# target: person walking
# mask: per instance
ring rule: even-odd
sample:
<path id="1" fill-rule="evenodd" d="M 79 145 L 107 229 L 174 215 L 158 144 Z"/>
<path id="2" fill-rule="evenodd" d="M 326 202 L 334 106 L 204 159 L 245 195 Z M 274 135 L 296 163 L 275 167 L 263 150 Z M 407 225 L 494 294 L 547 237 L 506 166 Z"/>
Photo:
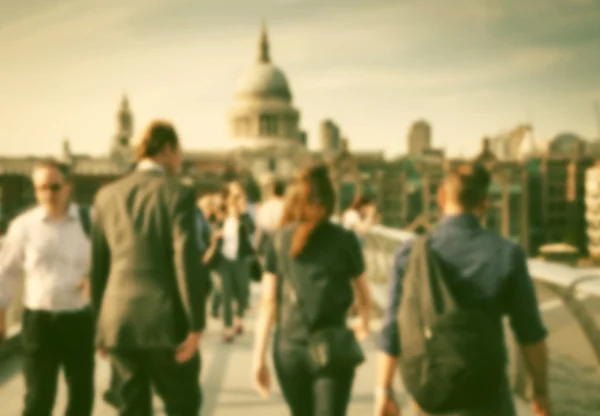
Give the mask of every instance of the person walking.
<path id="1" fill-rule="evenodd" d="M 23 351 L 23 368 L 26 390 L 23 416 L 49 416 L 53 414 L 59 373 L 63 369 L 68 390 L 66 416 L 88 416 L 92 414 L 94 398 L 94 321 L 86 291 L 89 268 L 89 241 L 86 235 L 87 221 L 81 208 L 70 200 L 72 186 L 68 167 L 50 159 L 39 163 L 34 167 L 32 178 L 37 202 L 37 206 L 14 219 L 10 226 L 0 252 L 0 343 L 4 336 L 5 309 L 9 305 L 22 272 L 24 273 L 23 315 L 21 335 Z"/>
<path id="2" fill-rule="evenodd" d="M 268 197 L 260 206 L 257 212 L 257 230 L 255 238 L 255 246 L 259 254 L 263 257 L 267 246 L 267 242 L 279 226 L 281 221 L 283 206 L 283 199 L 285 191 L 285 184 L 281 181 L 271 177 L 264 187 L 268 189 Z"/>
<path id="3" fill-rule="evenodd" d="M 375 223 L 377 215 L 377 208 L 374 200 L 364 195 L 358 195 L 349 208 L 344 213 L 341 220 L 342 226 L 356 233 L 360 241 L 362 241 L 364 237 Z"/>
<path id="4" fill-rule="evenodd" d="M 179 171 L 181 163 L 181 148 L 179 139 L 172 124 L 156 120 L 148 126 L 137 148 L 138 165 L 135 172 L 102 188 L 96 195 L 93 208 L 91 241 L 92 245 L 91 289 L 92 303 L 97 314 L 97 329 L 96 342 L 101 354 L 109 358 L 118 373 L 120 398 L 119 414 L 123 416 L 152 414 L 152 387 L 164 401 L 166 415 L 197 416 L 203 400 L 199 383 L 200 361 L 198 349 L 205 324 L 205 300 L 208 287 L 207 274 L 201 272 L 195 222 L 196 218 L 195 192 L 173 176 Z"/>
<path id="5" fill-rule="evenodd" d="M 270 371 L 267 365 L 266 354 L 270 330 L 275 321 L 276 325 L 273 346 L 273 355 L 276 375 L 286 402 L 293 416 L 345 416 L 350 399 L 356 367 L 365 359 L 359 342 L 365 339 L 369 331 L 370 299 L 362 251 L 355 235 L 329 220 L 334 210 L 336 196 L 327 167 L 319 165 L 303 172 L 297 183 L 292 184 L 287 192 L 281 227 L 274 235 L 265 259 L 265 273 L 262 280 L 260 309 L 256 324 L 253 364 L 253 377 L 256 388 L 265 397 L 270 392 Z M 347 312 L 353 301 L 353 292 L 357 293 L 360 316 L 359 324 L 352 331 L 347 325 Z M 328 351 L 325 357 L 320 351 Z"/>
<path id="6" fill-rule="evenodd" d="M 233 341 L 236 335 L 242 334 L 244 330 L 243 319 L 248 306 L 249 294 L 249 266 L 248 259 L 256 253 L 251 243 L 250 236 L 252 231 L 248 225 L 248 217 L 244 210 L 244 195 L 229 186 L 224 192 L 224 197 L 226 208 L 226 214 L 219 234 L 220 238 L 218 249 L 218 270 L 221 280 L 224 329 L 223 340 L 228 343 Z"/>
<path id="7" fill-rule="evenodd" d="M 532 280 L 528 272 L 525 253 L 519 246 L 491 231 L 483 228 L 480 220 L 488 205 L 489 172 L 479 164 L 462 164 L 447 175 L 438 193 L 438 202 L 445 216 L 429 236 L 410 241 L 401 247 L 395 256 L 390 283 L 390 297 L 381 334 L 375 409 L 375 416 L 393 416 L 401 415 L 392 388 L 393 375 L 399 365 L 407 390 L 413 396 L 418 415 L 447 414 L 463 416 L 516 416 L 515 409 L 506 372 L 506 356 L 502 319 L 504 315 L 508 315 L 512 329 L 528 364 L 534 387 L 533 409 L 536 416 L 550 416 L 550 403 L 547 378 L 548 364 L 546 341 L 547 331 L 542 321 Z M 454 410 L 436 413 L 424 410 L 443 407 Z M 423 394 L 423 388 L 428 388 L 437 394 Z M 470 386 L 469 391 L 461 390 L 462 386 Z M 429 375 L 429 369 L 438 371 Z"/>

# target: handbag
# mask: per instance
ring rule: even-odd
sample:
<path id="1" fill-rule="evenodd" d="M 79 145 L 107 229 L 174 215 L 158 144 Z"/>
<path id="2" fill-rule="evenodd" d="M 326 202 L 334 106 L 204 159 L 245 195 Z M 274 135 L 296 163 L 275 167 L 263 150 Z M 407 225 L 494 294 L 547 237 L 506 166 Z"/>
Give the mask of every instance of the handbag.
<path id="1" fill-rule="evenodd" d="M 257 255 L 254 255 L 249 258 L 249 265 L 248 263 L 249 271 L 249 276 L 252 281 L 256 282 L 260 282 L 262 279 L 263 270 L 260 262 Z"/>
<path id="2" fill-rule="evenodd" d="M 297 304 L 301 311 L 306 325 L 309 330 L 308 343 L 308 349 L 311 369 L 313 373 L 334 372 L 338 370 L 345 370 L 357 367 L 365 361 L 364 353 L 352 330 L 345 326 L 334 326 L 313 331 L 310 320 L 307 316 L 296 276 L 286 254 L 282 249 L 283 232 L 279 232 L 275 238 L 275 246 L 279 265 L 280 273 L 287 277 L 294 295 L 292 300 Z"/>

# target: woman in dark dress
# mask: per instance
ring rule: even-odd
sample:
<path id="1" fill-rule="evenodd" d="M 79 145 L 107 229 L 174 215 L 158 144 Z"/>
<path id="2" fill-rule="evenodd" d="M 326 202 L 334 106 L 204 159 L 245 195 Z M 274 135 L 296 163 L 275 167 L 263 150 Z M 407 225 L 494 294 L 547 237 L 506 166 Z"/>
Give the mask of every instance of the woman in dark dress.
<path id="1" fill-rule="evenodd" d="M 266 353 L 271 326 L 275 323 L 273 353 L 276 375 L 292 416 L 345 416 L 349 402 L 357 363 L 324 368 L 318 367 L 310 353 L 315 334 L 330 330 L 348 332 L 353 339 L 340 350 L 333 348 L 333 355 L 343 356 L 353 343 L 359 349 L 356 339 L 361 341 L 368 335 L 370 308 L 370 296 L 364 272 L 363 256 L 355 234 L 331 222 L 336 196 L 326 167 L 320 166 L 307 170 L 290 186 L 286 195 L 282 226 L 275 234 L 265 260 L 265 271 L 261 288 L 262 296 L 255 337 L 253 372 L 254 381 L 259 392 L 267 396 L 270 388 L 270 372 L 266 362 Z M 357 295 L 360 318 L 354 331 L 355 337 L 347 329 L 347 313 L 353 301 L 353 292 Z"/>

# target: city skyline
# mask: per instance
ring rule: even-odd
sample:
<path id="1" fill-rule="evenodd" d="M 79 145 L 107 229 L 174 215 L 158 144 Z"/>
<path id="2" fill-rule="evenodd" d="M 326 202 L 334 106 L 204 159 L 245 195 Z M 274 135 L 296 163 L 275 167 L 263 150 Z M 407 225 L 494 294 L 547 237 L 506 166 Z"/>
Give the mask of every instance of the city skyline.
<path id="1" fill-rule="evenodd" d="M 308 0 L 260 0 L 252 2 L 225 0 L 214 2 L 135 0 L 123 5 L 115 0 L 52 2 L 32 1 L 27 6 L 0 1 L 0 60 L 3 64 L 0 88 L 9 97 L 0 104 L 0 120 L 8 137 L 0 142 L 0 153 L 12 155 L 22 154 L 59 153 L 62 140 L 68 137 L 75 153 L 106 154 L 115 130 L 115 115 L 123 92 L 129 96 L 137 133 L 153 117 L 173 120 L 187 149 L 220 149 L 227 137 L 226 113 L 238 79 L 255 60 L 260 24 L 264 18 L 268 27 L 273 61 L 287 75 L 311 148 L 318 146 L 318 123 L 324 119 L 333 118 L 356 150 L 382 149 L 388 156 L 406 151 L 406 137 L 411 123 L 424 117 L 433 126 L 433 146 L 445 146 L 450 153 L 474 154 L 479 150 L 481 137 L 513 128 L 520 123 L 533 123 L 537 140 L 548 139 L 561 132 L 573 132 L 589 139 L 599 136 L 593 105 L 600 97 L 599 54 L 600 3 L 593 0 L 530 1 L 525 6 L 515 0 L 461 1 L 460 9 L 445 2 L 379 1 L 366 3 L 356 0 L 346 0 L 343 6 Z"/>

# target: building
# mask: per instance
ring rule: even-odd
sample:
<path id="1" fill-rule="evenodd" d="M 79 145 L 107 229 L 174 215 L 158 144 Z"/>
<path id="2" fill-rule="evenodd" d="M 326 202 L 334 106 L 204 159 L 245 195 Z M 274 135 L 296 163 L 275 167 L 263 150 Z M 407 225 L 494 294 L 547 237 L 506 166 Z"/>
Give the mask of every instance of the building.
<path id="1" fill-rule="evenodd" d="M 595 260 L 600 260 L 600 162 L 596 162 L 596 165 L 588 169 L 586 173 L 585 188 L 585 196 L 587 231 L 588 244 L 587 245 L 590 256 Z"/>
<path id="2" fill-rule="evenodd" d="M 222 151 L 197 151 L 185 149 L 183 156 L 183 176 L 193 180 L 198 188 L 210 187 L 234 178 L 240 179 L 249 188 L 256 189 L 257 179 L 266 174 L 272 174 L 281 179 L 290 179 L 296 171 L 310 161 L 323 161 L 329 164 L 339 192 L 338 211 L 344 209 L 357 193 L 368 192 L 379 196 L 385 162 L 383 152 L 350 152 L 349 141 L 341 136 L 341 129 L 330 119 L 322 123 L 322 147 L 315 152 L 307 148 L 307 135 L 300 127 L 301 111 L 294 106 L 292 90 L 284 72 L 273 63 L 266 26 L 261 27 L 256 61 L 240 76 L 226 119 L 229 133 L 229 148 Z M 74 177 L 75 199 L 83 204 L 90 204 L 96 191 L 103 185 L 126 173 L 133 166 L 134 156 L 132 142 L 135 132 L 133 111 L 128 97 L 123 96 L 116 115 L 116 132 L 108 141 L 107 151 L 105 155 L 95 157 L 74 153 L 69 140 L 64 140 L 61 158 L 71 166 Z M 29 177 L 32 167 L 42 157 L 22 157 L 18 158 L 0 158 L 0 233 L 13 217 L 34 202 L 33 191 Z"/>
<path id="3" fill-rule="evenodd" d="M 431 139 L 432 133 L 430 124 L 424 120 L 417 120 L 411 127 L 408 137 L 408 154 L 412 156 L 417 156 L 422 154 L 426 150 L 431 149 Z"/>
<path id="4" fill-rule="evenodd" d="M 291 177 L 297 169 L 309 156 L 305 137 L 300 128 L 300 112 L 293 104 L 293 95 L 288 81 L 283 71 L 273 64 L 271 57 L 269 41 L 265 25 L 263 24 L 259 41 L 257 59 L 239 79 L 234 98 L 228 114 L 228 122 L 233 155 L 236 162 L 242 168 L 250 171 L 256 178 L 269 172 L 286 179 Z"/>

